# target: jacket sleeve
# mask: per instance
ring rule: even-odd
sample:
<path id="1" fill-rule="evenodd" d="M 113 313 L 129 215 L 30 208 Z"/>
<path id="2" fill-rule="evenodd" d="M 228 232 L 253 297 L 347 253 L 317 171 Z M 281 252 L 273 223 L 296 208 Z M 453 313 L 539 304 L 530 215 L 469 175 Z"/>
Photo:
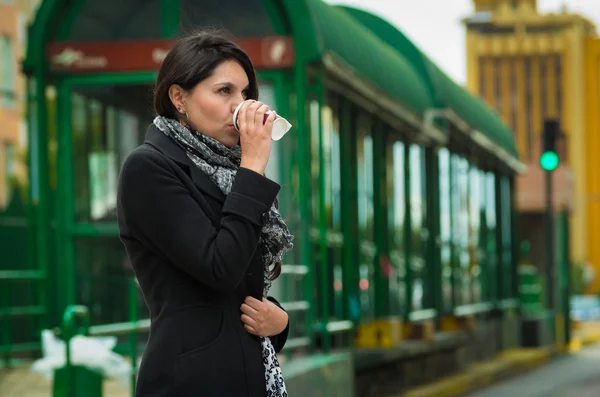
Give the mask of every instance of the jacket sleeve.
<path id="1" fill-rule="evenodd" d="M 288 337 L 289 331 L 289 316 L 288 318 L 288 322 L 284 330 L 280 333 L 276 335 L 269 337 L 274 348 L 276 353 L 279 353 L 284 347 Z M 280 303 L 274 298 L 268 295 L 267 299 L 275 304 L 283 310 L 284 310 Z"/>
<path id="2" fill-rule="evenodd" d="M 140 150 L 132 153 L 124 163 L 120 176 L 118 198 L 125 225 L 133 236 L 149 246 L 149 248 L 206 285 L 220 291 L 233 291 L 242 280 L 257 247 L 262 223 L 262 216 L 271 206 L 279 190 L 279 185 L 253 171 L 243 168 L 238 169 L 230 194 L 226 197 L 221 214 L 220 227 L 216 228 L 171 168 L 168 162 L 157 152 Z"/>

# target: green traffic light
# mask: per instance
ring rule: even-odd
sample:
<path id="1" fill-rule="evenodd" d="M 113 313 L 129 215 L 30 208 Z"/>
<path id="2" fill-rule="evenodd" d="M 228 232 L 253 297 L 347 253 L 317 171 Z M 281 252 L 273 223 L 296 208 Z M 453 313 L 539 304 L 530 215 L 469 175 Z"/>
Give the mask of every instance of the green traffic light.
<path id="1" fill-rule="evenodd" d="M 559 164 L 560 160 L 556 152 L 547 151 L 549 152 L 544 152 L 540 157 L 540 164 L 542 168 L 543 169 L 547 171 L 552 171 L 556 169 Z"/>

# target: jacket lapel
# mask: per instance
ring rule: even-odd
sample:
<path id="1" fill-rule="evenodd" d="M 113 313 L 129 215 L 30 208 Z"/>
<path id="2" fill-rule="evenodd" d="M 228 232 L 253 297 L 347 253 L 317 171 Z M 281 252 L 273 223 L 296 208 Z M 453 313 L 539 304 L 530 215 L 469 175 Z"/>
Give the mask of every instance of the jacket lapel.
<path id="1" fill-rule="evenodd" d="M 201 170 L 197 167 L 187 155 L 172 139 L 168 137 L 153 124 L 151 124 L 148 129 L 146 136 L 145 142 L 151 145 L 177 163 L 188 171 L 196 187 L 203 193 L 212 197 L 222 203 L 224 203 L 226 196 L 210 178 Z"/>

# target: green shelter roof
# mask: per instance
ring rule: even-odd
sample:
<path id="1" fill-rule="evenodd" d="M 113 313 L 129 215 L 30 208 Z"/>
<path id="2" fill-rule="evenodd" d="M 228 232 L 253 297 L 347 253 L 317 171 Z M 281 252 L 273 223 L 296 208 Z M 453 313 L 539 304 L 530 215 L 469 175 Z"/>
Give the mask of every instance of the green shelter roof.
<path id="1" fill-rule="evenodd" d="M 514 134 L 511 129 L 506 126 L 496 111 L 486 105 L 480 97 L 476 96 L 457 84 L 450 78 L 407 38 L 402 32 L 385 20 L 368 12 L 350 7 L 338 6 L 375 34 L 383 41 L 394 48 L 410 62 L 418 72 L 421 78 L 426 82 L 436 106 L 449 108 L 473 129 L 478 130 L 517 159 L 518 157 L 515 144 Z"/>
<path id="2" fill-rule="evenodd" d="M 387 94 L 413 112 L 419 117 L 423 116 L 425 110 L 433 106 L 433 101 L 425 82 L 419 75 L 410 61 L 406 59 L 403 55 L 387 44 L 340 8 L 327 4 L 320 0 L 307 0 L 303 2 L 295 0 L 288 0 L 289 14 L 296 16 L 307 10 L 306 23 L 301 26 L 308 26 L 303 35 L 296 43 L 303 47 L 300 50 L 306 59 L 320 59 L 327 53 L 333 54 L 351 68 L 362 78 L 368 81 L 378 89 Z"/>

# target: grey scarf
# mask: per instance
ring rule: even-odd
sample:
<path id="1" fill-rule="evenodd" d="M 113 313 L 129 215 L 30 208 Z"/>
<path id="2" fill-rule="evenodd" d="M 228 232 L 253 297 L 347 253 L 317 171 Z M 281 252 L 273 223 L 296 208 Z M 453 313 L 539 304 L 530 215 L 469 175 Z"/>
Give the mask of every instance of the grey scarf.
<path id="1" fill-rule="evenodd" d="M 214 139 L 192 130 L 173 119 L 157 116 L 154 120 L 154 125 L 161 131 L 179 145 L 196 166 L 202 170 L 219 188 L 227 196 L 230 192 L 241 161 L 241 149 L 239 145 L 234 147 L 227 147 Z M 259 247 L 262 247 L 262 257 L 265 268 L 263 296 L 267 297 L 271 284 L 269 276 L 271 267 L 277 262 L 281 262 L 283 257 L 293 246 L 292 242 L 293 238 L 275 206 L 263 215 L 263 225 L 259 241 Z M 267 397 L 287 397 L 287 394 L 275 352 L 269 338 L 261 338 L 267 386 Z"/>

